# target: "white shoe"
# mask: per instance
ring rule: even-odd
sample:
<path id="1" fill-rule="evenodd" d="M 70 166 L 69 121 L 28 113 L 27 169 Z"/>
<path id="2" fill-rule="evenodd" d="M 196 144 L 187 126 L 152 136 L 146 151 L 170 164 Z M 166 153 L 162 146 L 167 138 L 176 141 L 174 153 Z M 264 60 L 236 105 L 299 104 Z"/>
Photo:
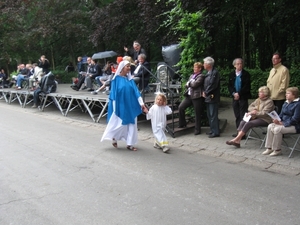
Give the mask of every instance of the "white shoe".
<path id="1" fill-rule="evenodd" d="M 272 153 L 274 151 L 271 149 L 267 149 L 261 154 L 266 155 L 268 155 Z"/>
<path id="2" fill-rule="evenodd" d="M 282 155 L 282 154 L 281 150 L 275 150 L 269 155 L 271 156 L 275 156 Z"/>
<path id="3" fill-rule="evenodd" d="M 169 148 L 165 146 L 163 148 L 163 152 L 165 153 L 169 151 Z"/>

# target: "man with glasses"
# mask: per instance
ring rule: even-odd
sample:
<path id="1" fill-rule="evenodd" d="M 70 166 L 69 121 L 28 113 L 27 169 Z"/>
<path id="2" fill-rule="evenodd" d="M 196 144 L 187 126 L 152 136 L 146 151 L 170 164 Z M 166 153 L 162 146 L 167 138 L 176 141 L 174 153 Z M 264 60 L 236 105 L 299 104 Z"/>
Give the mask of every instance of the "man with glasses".
<path id="1" fill-rule="evenodd" d="M 273 55 L 272 60 L 273 67 L 270 72 L 267 82 L 267 86 L 270 90 L 271 94 L 271 96 L 270 96 L 273 101 L 279 115 L 280 111 L 281 113 L 282 106 L 286 99 L 285 94 L 286 90 L 289 86 L 290 78 L 289 74 L 289 70 L 283 65 L 281 63 L 281 57 L 279 53 L 275 52 Z"/>

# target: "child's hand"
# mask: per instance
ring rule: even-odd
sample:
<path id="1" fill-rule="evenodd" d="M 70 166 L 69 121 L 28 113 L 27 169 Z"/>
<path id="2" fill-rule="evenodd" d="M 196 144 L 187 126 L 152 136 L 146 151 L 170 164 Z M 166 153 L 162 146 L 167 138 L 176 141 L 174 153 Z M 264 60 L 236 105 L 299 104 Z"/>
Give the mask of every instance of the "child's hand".
<path id="1" fill-rule="evenodd" d="M 142 107 L 142 111 L 147 114 L 148 112 L 148 110 L 146 106 L 144 104 Z"/>

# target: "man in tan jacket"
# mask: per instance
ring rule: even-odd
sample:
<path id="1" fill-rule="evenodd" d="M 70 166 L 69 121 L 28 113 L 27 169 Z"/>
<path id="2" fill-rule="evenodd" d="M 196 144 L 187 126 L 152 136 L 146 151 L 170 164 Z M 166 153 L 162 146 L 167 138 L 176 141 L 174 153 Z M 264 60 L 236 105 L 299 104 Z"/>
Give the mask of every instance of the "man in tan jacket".
<path id="1" fill-rule="evenodd" d="M 286 99 L 285 94 L 286 89 L 289 87 L 290 78 L 289 74 L 289 70 L 283 65 L 281 63 L 281 58 L 280 54 L 277 52 L 273 54 L 272 61 L 273 67 L 271 71 L 270 72 L 267 82 L 267 86 L 270 90 L 271 94 L 271 96 L 270 96 L 273 101 L 275 106 L 276 106 L 278 114 L 281 112 L 282 106 Z"/>

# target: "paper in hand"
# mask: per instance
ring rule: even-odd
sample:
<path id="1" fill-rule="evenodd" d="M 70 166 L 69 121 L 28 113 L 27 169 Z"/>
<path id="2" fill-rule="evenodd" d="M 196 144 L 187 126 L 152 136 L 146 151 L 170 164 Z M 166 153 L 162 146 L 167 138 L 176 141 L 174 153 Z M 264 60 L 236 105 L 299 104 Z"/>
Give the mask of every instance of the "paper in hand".
<path id="1" fill-rule="evenodd" d="M 248 116 L 248 112 L 247 114 L 246 112 L 243 118 L 243 119 L 245 122 L 249 122 L 251 118 L 251 117 L 250 113 Z"/>
<path id="2" fill-rule="evenodd" d="M 274 120 L 282 121 L 281 120 L 279 116 L 275 110 L 274 110 L 271 112 L 267 114 Z"/>

